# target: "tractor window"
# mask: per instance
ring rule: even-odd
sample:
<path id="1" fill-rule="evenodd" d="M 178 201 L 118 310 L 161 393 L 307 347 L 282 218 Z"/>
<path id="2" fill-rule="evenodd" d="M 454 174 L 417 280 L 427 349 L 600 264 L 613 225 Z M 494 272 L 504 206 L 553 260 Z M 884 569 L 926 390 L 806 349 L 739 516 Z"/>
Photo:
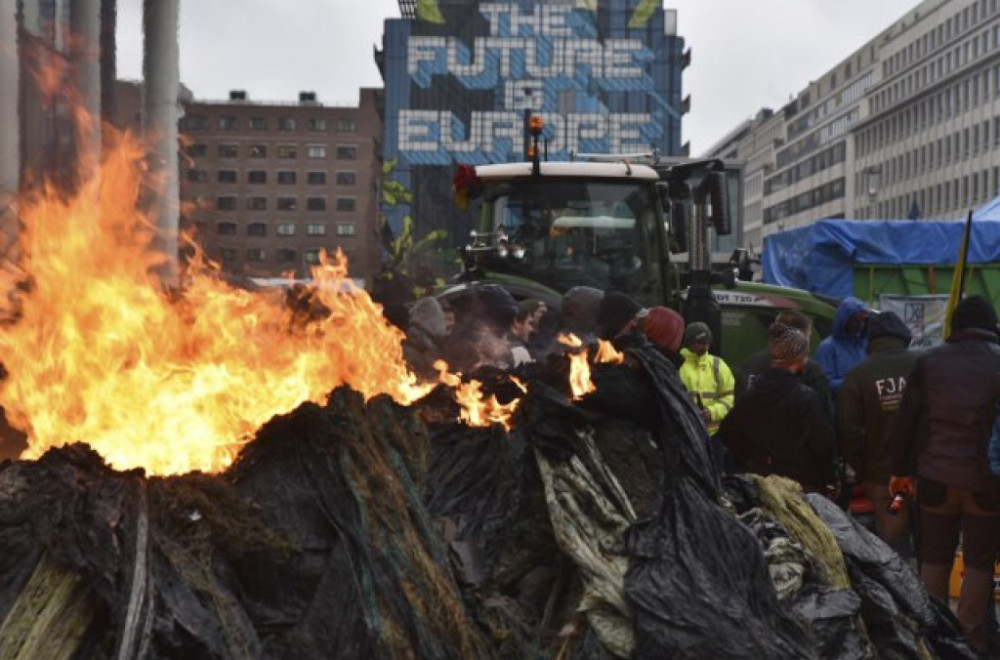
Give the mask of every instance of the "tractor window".
<path id="1" fill-rule="evenodd" d="M 631 181 L 590 181 L 547 179 L 511 183 L 494 201 L 492 231 L 502 231 L 518 255 L 488 255 L 490 269 L 501 269 L 537 280 L 561 292 L 578 285 L 625 291 L 642 298 L 650 297 L 658 287 L 655 281 L 655 237 L 653 233 L 655 218 L 651 187 Z"/>

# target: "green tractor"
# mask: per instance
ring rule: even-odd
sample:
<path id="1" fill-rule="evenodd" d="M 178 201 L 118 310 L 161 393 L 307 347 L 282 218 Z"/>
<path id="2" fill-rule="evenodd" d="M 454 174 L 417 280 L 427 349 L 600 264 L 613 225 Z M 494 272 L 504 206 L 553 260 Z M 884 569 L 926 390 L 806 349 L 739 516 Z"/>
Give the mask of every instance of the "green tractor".
<path id="1" fill-rule="evenodd" d="M 837 302 L 804 291 L 751 282 L 747 260 L 714 272 L 708 258 L 707 235 L 709 223 L 722 235 L 730 230 L 726 175 L 721 160 L 694 161 L 652 166 L 619 159 L 615 162 L 543 162 L 536 156 L 527 162 L 479 166 L 456 178 L 456 193 L 478 200 L 478 222 L 463 253 L 463 268 L 455 284 L 442 292 L 445 297 L 455 296 L 476 283 L 501 283 L 517 298 L 537 298 L 558 309 L 563 292 L 578 285 L 625 292 L 646 306 L 665 305 L 680 311 L 688 322 L 708 322 L 717 340 L 714 350 L 735 365 L 766 344 L 767 328 L 781 309 L 796 307 L 814 319 L 814 343 L 830 332 Z M 671 259 L 673 252 L 688 251 L 690 267 L 683 273 Z"/>

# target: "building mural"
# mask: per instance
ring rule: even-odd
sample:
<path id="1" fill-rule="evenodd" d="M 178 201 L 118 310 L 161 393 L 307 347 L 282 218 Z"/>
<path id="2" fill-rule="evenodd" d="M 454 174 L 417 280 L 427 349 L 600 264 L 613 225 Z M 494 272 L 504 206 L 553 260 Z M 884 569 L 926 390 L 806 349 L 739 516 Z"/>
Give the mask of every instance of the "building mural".
<path id="1" fill-rule="evenodd" d="M 378 55 L 386 87 L 384 159 L 397 159 L 396 179 L 413 192 L 412 206 L 382 207 L 394 229 L 400 228 L 408 215 L 414 221 L 418 234 L 436 229 L 448 229 L 454 245 L 462 244 L 470 226 L 471 214 L 458 214 L 452 201 L 451 178 L 456 165 L 510 162 L 524 158 L 526 110 L 543 116 L 546 126 L 542 136 L 549 159 L 568 159 L 572 153 L 626 153 L 658 151 L 665 155 L 680 155 L 681 79 L 683 40 L 674 34 L 675 13 L 665 11 L 657 0 L 589 0 L 490 2 L 463 0 L 401 0 L 403 18 L 386 21 L 383 50 Z"/>

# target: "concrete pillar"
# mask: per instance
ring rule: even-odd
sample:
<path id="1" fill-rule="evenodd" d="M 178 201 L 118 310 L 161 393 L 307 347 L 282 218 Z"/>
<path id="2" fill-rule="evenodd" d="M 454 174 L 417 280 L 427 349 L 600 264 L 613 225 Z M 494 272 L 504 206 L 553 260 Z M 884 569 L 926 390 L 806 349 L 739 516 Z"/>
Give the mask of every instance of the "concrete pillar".
<path id="1" fill-rule="evenodd" d="M 70 60 L 72 64 L 72 82 L 76 98 L 71 100 L 79 104 L 73 115 L 75 123 L 74 129 L 74 143 L 81 180 L 88 178 L 100 161 L 101 149 L 101 82 L 100 59 L 101 29 L 101 0 L 75 0 L 71 5 L 69 45 Z"/>
<path id="2" fill-rule="evenodd" d="M 117 77 L 116 56 L 116 50 L 117 0 L 100 0 L 101 10 L 100 20 L 101 24 L 100 43 L 101 108 L 103 122 L 112 123 L 115 115 L 115 85 Z"/>
<path id="3" fill-rule="evenodd" d="M 19 111 L 20 67 L 18 53 L 17 22 L 17 0 L 0 0 L 0 230 L 7 234 L 16 229 L 16 218 L 11 205 L 20 188 L 20 115 Z"/>
<path id="4" fill-rule="evenodd" d="M 149 210 L 159 234 L 155 247 L 168 258 L 160 274 L 165 286 L 177 285 L 178 269 L 179 193 L 177 124 L 180 114 L 178 102 L 179 88 L 179 0 L 144 0 L 143 13 L 144 43 L 144 75 L 143 132 L 150 148 L 149 171 L 153 185 L 149 197 Z"/>

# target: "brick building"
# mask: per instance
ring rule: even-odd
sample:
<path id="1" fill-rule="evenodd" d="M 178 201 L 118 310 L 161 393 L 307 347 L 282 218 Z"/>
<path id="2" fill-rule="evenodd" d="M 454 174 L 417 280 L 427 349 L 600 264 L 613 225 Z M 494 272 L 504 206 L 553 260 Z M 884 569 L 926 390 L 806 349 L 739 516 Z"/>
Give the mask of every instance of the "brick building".
<path id="1" fill-rule="evenodd" d="M 228 100 L 189 102 L 179 125 L 184 149 L 181 160 L 182 226 L 194 227 L 207 256 L 220 262 L 226 272 L 257 277 L 273 277 L 291 273 L 298 277 L 307 276 L 309 267 L 318 262 L 321 248 L 332 254 L 339 247 L 348 257 L 351 277 L 369 282 L 378 269 L 377 208 L 380 169 L 379 155 L 382 124 L 378 110 L 382 91 L 364 87 L 357 107 L 328 106 L 317 101 L 314 94 L 302 92 L 297 103 L 258 102 L 248 99 L 245 92 L 233 91 Z"/>

